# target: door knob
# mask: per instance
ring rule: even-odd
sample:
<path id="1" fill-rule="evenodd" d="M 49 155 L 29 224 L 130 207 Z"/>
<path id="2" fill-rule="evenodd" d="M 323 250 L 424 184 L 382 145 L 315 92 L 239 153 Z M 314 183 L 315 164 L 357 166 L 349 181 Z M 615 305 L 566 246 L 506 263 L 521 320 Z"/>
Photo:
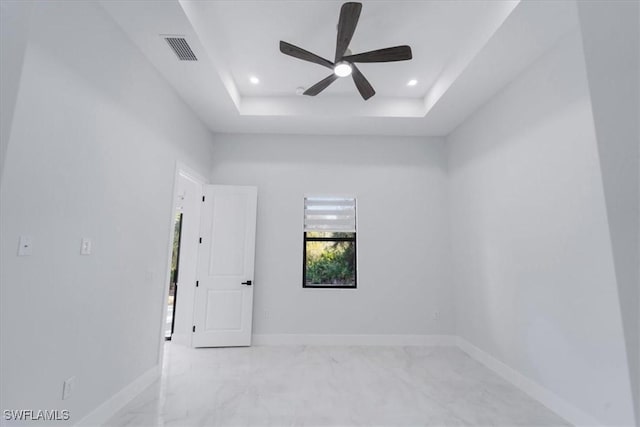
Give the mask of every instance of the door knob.
<path id="1" fill-rule="evenodd" d="M 243 285 L 252 286 L 252 282 L 253 281 L 249 280 L 245 282 L 240 283 Z"/>

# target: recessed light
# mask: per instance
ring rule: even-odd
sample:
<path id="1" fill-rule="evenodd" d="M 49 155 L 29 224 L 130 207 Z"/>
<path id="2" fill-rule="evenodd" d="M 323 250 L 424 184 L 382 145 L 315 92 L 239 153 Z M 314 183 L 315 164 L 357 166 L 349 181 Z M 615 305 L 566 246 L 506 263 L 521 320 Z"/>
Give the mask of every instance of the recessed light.
<path id="1" fill-rule="evenodd" d="M 412 80 L 408 81 L 407 86 L 416 86 L 418 82 L 416 79 L 410 79 Z"/>
<path id="2" fill-rule="evenodd" d="M 252 84 L 256 85 L 260 83 L 260 81 L 257 77 L 253 76 L 252 75 L 249 79 Z"/>

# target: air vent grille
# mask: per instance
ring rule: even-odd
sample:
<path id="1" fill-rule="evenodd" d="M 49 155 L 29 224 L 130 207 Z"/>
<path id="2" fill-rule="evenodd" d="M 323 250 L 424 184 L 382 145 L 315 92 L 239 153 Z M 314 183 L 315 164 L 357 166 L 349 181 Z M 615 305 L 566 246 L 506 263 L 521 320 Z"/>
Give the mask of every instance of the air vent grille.
<path id="1" fill-rule="evenodd" d="M 165 39 L 177 56 L 179 60 L 186 61 L 197 61 L 197 58 L 188 44 L 184 38 L 180 37 L 165 37 Z"/>

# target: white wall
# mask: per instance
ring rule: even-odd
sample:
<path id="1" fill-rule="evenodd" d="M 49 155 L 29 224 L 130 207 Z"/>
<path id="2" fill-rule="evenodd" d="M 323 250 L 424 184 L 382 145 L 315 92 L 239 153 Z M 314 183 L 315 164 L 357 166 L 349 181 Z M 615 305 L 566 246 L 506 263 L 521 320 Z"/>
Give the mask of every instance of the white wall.
<path id="1" fill-rule="evenodd" d="M 210 182 L 217 184 L 253 185 L 258 186 L 258 207 L 255 282 L 254 334 L 447 334 L 453 332 L 452 293 L 448 283 L 448 236 L 444 145 L 442 139 L 375 137 L 216 135 L 214 149 L 214 164 Z M 302 289 L 303 197 L 307 195 L 345 194 L 356 196 L 358 205 L 358 290 Z M 434 311 L 439 311 L 441 317 L 433 319 Z"/>
<path id="2" fill-rule="evenodd" d="M 58 2 L 34 3 L 32 21 L 0 194 L 1 258 L 1 408 L 6 409 L 70 409 L 72 424 L 158 363 L 170 230 L 175 166 L 177 159 L 206 174 L 211 168 L 211 135 L 97 4 L 90 2 Z M 33 256 L 16 257 L 19 235 L 33 236 Z M 76 375 L 77 388 L 71 400 L 61 401 L 62 380 Z M 80 239 L 84 236 L 93 239 L 93 255 L 79 256 Z"/>
<path id="3" fill-rule="evenodd" d="M 456 289 L 457 333 L 465 339 L 545 387 L 576 408 L 594 416 L 603 424 L 632 425 L 633 421 L 631 397 L 615 274 L 592 115 L 580 38 L 576 32 L 547 54 L 448 137 L 452 234 L 453 283 Z"/>
<path id="4" fill-rule="evenodd" d="M 639 177 L 640 129 L 640 3 L 636 1 L 591 1 L 577 2 L 596 132 L 614 260 L 631 374 L 634 386 L 637 421 L 640 425 L 640 242 Z"/>
<path id="5" fill-rule="evenodd" d="M 29 18 L 33 3 L 5 0 L 0 3 L 0 123 L 0 183 L 2 179 L 14 110 L 18 91 L 29 28 Z"/>

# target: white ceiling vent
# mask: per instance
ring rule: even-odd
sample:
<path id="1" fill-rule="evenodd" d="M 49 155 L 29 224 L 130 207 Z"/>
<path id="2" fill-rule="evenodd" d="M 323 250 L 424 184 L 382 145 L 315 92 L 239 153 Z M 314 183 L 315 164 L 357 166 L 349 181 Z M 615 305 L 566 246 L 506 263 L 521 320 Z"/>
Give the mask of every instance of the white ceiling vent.
<path id="1" fill-rule="evenodd" d="M 176 36 L 163 36 L 163 37 L 172 49 L 177 56 L 179 60 L 186 61 L 197 61 L 197 58 L 188 44 L 184 37 Z"/>

